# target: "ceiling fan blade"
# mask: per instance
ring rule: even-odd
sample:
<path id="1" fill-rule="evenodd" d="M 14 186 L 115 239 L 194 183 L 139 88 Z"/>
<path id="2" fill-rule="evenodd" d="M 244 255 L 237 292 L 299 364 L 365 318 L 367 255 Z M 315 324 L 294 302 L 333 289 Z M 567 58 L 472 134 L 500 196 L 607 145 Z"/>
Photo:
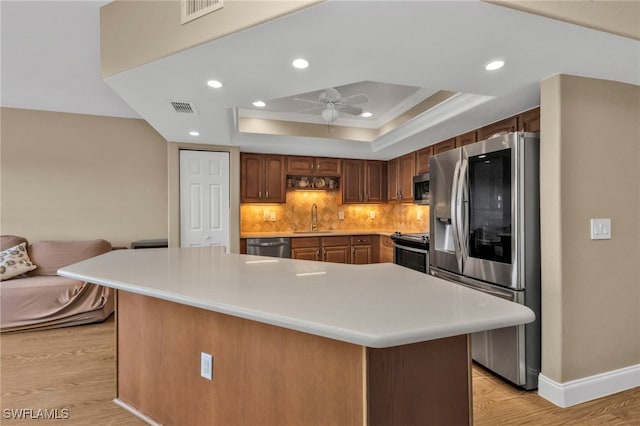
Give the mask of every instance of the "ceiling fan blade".
<path id="1" fill-rule="evenodd" d="M 341 104 L 346 105 L 352 105 L 357 104 L 364 103 L 368 101 L 368 96 L 365 94 L 358 94 L 350 96 L 343 98 L 340 102 Z"/>
<path id="2" fill-rule="evenodd" d="M 337 108 L 340 112 L 343 112 L 352 115 L 359 115 L 363 112 L 362 108 L 345 105 L 338 105 Z"/>
<path id="3" fill-rule="evenodd" d="M 324 105 L 323 103 L 315 100 L 312 100 L 300 98 L 294 98 L 295 101 L 300 101 L 314 104 L 319 105 Z"/>

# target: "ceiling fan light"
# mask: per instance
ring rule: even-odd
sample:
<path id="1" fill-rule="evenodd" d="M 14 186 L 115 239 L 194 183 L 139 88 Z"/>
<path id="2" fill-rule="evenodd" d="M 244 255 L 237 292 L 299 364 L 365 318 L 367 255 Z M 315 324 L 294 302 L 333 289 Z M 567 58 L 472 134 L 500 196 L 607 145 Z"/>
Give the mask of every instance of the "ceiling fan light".
<path id="1" fill-rule="evenodd" d="M 339 115 L 337 110 L 333 108 L 328 107 L 322 111 L 322 116 L 324 120 L 330 123 L 334 121 L 338 118 L 338 114 Z"/>

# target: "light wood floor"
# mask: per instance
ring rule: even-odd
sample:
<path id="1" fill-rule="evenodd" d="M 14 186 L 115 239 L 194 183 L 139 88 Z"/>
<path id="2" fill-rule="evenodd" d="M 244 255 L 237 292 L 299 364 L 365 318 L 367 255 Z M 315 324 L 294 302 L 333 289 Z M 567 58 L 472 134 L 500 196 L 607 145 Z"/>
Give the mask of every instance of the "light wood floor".
<path id="1" fill-rule="evenodd" d="M 115 392 L 114 322 L 112 317 L 104 323 L 53 330 L 0 335 L 1 362 L 0 367 L 1 396 L 0 405 L 0 424 L 5 425 L 143 425 L 146 424 L 112 402 Z M 536 392 L 525 392 L 511 386 L 480 367 L 473 367 L 474 425 L 640 425 L 640 388 L 634 389 L 569 408 L 562 409 L 539 397 Z M 5 410 L 18 408 L 45 409 L 68 409 L 69 420 L 13 420 L 4 418 Z"/>

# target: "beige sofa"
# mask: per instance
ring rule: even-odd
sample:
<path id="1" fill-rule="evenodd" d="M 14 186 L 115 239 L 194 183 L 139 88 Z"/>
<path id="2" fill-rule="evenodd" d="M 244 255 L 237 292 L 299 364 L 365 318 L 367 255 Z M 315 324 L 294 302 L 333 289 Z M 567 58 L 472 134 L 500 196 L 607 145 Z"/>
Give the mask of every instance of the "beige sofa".
<path id="1" fill-rule="evenodd" d="M 103 321 L 114 311 L 113 291 L 106 287 L 58 276 L 57 269 L 107 252 L 112 249 L 111 244 L 105 240 L 77 241 L 41 241 L 29 245 L 26 239 L 20 236 L 0 236 L 0 251 L 8 256 L 7 252 L 21 256 L 20 266 L 32 270 L 0 282 L 0 324 L 2 332 L 18 331 L 62 327 Z M 10 268 L 17 267 L 16 262 L 4 258 L 0 270 L 5 277 L 5 267 Z M 12 251 L 6 249 L 19 247 Z"/>

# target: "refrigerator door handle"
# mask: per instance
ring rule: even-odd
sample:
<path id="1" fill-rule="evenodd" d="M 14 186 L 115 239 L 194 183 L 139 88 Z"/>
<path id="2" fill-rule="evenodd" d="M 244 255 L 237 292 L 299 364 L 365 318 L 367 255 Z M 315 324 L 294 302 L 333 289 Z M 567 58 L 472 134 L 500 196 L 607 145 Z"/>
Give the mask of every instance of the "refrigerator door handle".
<path id="1" fill-rule="evenodd" d="M 459 188 L 458 188 L 461 165 L 461 161 L 459 159 L 456 163 L 452 184 L 451 201 L 451 224 L 455 249 L 456 260 L 457 260 L 459 270 L 462 270 L 461 261 L 462 263 L 459 231 L 459 224 L 457 215 L 458 211 L 458 202 Z"/>
<path id="2" fill-rule="evenodd" d="M 468 181 L 466 178 L 468 167 L 468 161 L 465 157 L 462 161 L 459 175 L 458 192 L 457 214 L 456 219 L 458 226 L 459 247 L 464 259 L 468 258 L 468 232 L 469 228 L 468 207 Z"/>

